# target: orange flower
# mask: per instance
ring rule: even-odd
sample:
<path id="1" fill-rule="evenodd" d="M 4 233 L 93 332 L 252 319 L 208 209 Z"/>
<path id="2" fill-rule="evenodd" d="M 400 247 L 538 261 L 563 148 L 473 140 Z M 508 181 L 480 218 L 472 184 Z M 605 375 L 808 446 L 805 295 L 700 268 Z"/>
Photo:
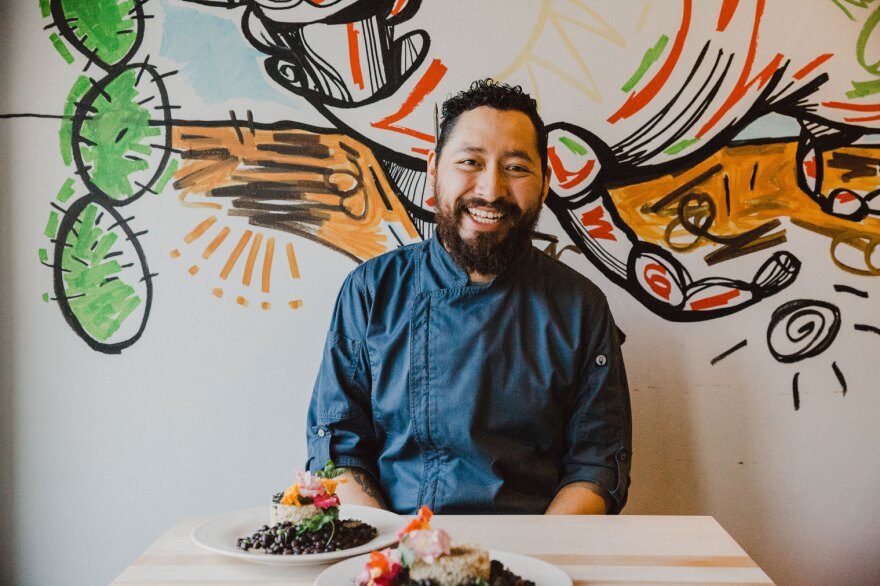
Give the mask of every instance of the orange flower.
<path id="1" fill-rule="evenodd" d="M 390 571 L 390 567 L 389 562 L 385 555 L 378 551 L 371 551 L 370 560 L 367 564 L 367 568 L 378 570 L 378 574 L 371 572 L 373 578 L 377 577 Z"/>
<path id="2" fill-rule="evenodd" d="M 332 479 L 328 479 L 322 478 L 320 481 L 327 493 L 327 494 L 332 496 L 334 494 L 338 484 L 346 483 L 348 481 L 345 479 L 340 479 L 336 478 Z"/>
<path id="3" fill-rule="evenodd" d="M 430 520 L 433 514 L 429 507 L 422 505 L 418 512 L 418 516 L 414 519 L 412 519 L 408 525 L 398 533 L 398 538 L 400 539 L 405 535 L 413 531 L 420 530 L 430 530 Z"/>
<path id="4" fill-rule="evenodd" d="M 288 505 L 303 506 L 299 500 L 299 484 L 294 484 L 286 490 L 282 498 L 281 503 L 283 505 Z"/>

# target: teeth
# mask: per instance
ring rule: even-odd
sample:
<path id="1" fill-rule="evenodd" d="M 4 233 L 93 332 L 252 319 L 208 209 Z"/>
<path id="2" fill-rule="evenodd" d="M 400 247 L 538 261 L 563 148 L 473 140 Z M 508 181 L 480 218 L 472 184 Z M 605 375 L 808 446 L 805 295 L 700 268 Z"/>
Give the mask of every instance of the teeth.
<path id="1" fill-rule="evenodd" d="M 499 220 L 504 217 L 505 214 L 501 212 L 492 212 L 474 209 L 469 207 L 468 211 L 475 220 L 482 223 L 492 223 Z"/>

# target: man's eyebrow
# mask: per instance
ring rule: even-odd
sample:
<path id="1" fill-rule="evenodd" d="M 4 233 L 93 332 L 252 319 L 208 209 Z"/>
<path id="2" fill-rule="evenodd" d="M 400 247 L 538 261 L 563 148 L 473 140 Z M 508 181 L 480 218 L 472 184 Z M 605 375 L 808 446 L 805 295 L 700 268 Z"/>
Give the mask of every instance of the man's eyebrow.
<path id="1" fill-rule="evenodd" d="M 516 149 L 505 151 L 504 156 L 506 158 L 520 158 L 530 162 L 534 162 L 532 158 L 527 151 Z M 470 145 L 465 145 L 455 150 L 456 153 L 486 154 L 486 150 L 481 147 Z"/>

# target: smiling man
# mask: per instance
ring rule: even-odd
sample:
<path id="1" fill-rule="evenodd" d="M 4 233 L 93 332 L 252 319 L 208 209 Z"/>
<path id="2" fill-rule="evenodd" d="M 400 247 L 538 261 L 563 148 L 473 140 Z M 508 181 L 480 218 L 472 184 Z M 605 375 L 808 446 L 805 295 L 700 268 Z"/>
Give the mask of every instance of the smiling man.
<path id="1" fill-rule="evenodd" d="M 428 174 L 433 183 L 437 212 L 436 236 L 368 261 L 349 274 L 338 297 L 308 415 L 308 469 L 320 469 L 328 459 L 348 468 L 352 481 L 339 489 L 343 502 L 383 507 L 411 515 L 424 503 L 439 513 L 482 513 L 571 514 L 619 512 L 627 500 L 631 449 L 631 420 L 629 396 L 616 328 L 603 294 L 588 279 L 531 246 L 530 234 L 537 221 L 549 186 L 545 131 L 534 101 L 519 88 L 483 79 L 444 103 L 436 150 L 429 154 Z"/>

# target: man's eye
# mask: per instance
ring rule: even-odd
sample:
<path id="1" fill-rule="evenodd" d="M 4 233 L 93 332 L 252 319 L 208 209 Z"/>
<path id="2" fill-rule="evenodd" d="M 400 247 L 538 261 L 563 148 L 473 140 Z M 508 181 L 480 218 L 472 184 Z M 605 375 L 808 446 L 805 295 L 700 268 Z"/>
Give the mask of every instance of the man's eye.
<path id="1" fill-rule="evenodd" d="M 467 159 L 459 162 L 459 164 L 467 166 L 474 166 L 478 165 L 478 162 L 472 159 Z"/>
<path id="2" fill-rule="evenodd" d="M 507 170 L 517 173 L 528 173 L 529 171 L 530 170 L 526 167 L 521 165 L 510 165 Z"/>

